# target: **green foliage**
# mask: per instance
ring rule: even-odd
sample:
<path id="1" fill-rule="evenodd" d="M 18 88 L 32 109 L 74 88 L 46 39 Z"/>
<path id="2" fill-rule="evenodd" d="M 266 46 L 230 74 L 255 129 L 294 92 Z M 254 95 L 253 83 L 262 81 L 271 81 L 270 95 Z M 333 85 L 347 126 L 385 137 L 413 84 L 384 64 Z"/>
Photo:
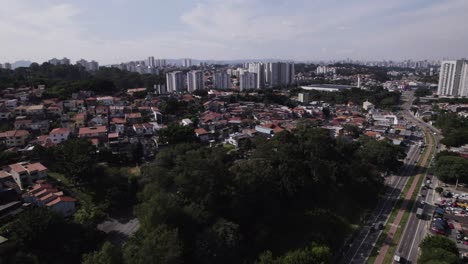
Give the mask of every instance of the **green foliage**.
<path id="1" fill-rule="evenodd" d="M 462 182 L 468 182 L 468 160 L 460 156 L 441 156 L 436 159 L 435 164 L 433 168 L 434 169 L 434 173 L 440 180 L 444 181 L 455 182 L 457 178 Z"/>
<path id="2" fill-rule="evenodd" d="M 422 241 L 420 245 L 422 253 L 418 260 L 418 264 L 438 263 L 442 263 L 453 264 L 459 263 L 459 252 L 456 244 L 451 240 L 443 236 L 435 235 L 437 236 L 428 236 Z"/>
<path id="3" fill-rule="evenodd" d="M 437 187 L 436 186 L 435 191 L 440 194 L 441 193 L 445 190 L 441 187 Z"/>
<path id="4" fill-rule="evenodd" d="M 320 91 L 309 91 L 309 96 L 311 100 L 318 101 L 324 101 L 328 103 L 335 104 L 347 104 L 348 102 L 352 102 L 358 105 L 362 105 L 364 101 L 368 100 L 379 108 L 390 108 L 395 105 L 399 103 L 400 93 L 396 92 L 391 92 L 381 87 L 377 87 L 366 90 L 356 88 L 341 90 L 333 93 Z"/>
<path id="5" fill-rule="evenodd" d="M 468 143 L 468 118 L 459 117 L 454 113 L 443 113 L 438 116 L 436 120 L 435 125 L 441 129 L 444 137 L 441 141 L 441 143 L 450 147 L 458 147 Z"/>
<path id="6" fill-rule="evenodd" d="M 96 231 L 66 220 L 64 218 L 49 210 L 44 208 L 31 208 L 20 215 L 4 229 L 1 235 L 7 237 L 13 245 L 15 250 L 2 254 L 0 262 L 11 263 L 36 263 L 39 261 L 41 263 L 79 263 L 82 254 L 93 249 L 100 240 Z"/>
<path id="7" fill-rule="evenodd" d="M 432 95 L 431 89 L 427 88 L 419 87 L 421 88 L 417 88 L 414 94 L 417 97 L 423 97 L 427 96 Z"/>
<path id="8" fill-rule="evenodd" d="M 303 124 L 295 133 L 283 132 L 269 140 L 253 139 L 246 151 L 229 152 L 223 147 L 206 148 L 196 144 L 179 144 L 158 154 L 154 163 L 144 165 L 141 169 L 141 181 L 147 183 L 139 197 L 141 201 L 135 210 L 141 224 L 138 234 L 127 244 L 133 251 L 144 246 L 145 236 L 164 226 L 169 230 L 177 230 L 182 260 L 192 263 L 250 263 L 257 259 L 260 253 L 269 250 L 279 255 L 284 254 L 283 263 L 321 259 L 314 255 L 329 256 L 332 251 L 340 247 L 350 230 L 349 223 L 357 219 L 362 209 L 372 207 L 383 184 L 380 174 L 386 170 L 395 170 L 400 151 L 387 142 L 375 142 L 371 139 L 349 143 L 333 139 L 327 130 L 307 127 Z M 362 154 L 365 152 L 374 153 L 372 157 Z M 311 241 L 319 243 L 309 248 Z M 329 262 L 326 256 L 322 263 Z"/>
<path id="9" fill-rule="evenodd" d="M 0 89 L 10 87 L 20 87 L 20 86 L 45 84 L 47 88 L 45 96 L 52 97 L 67 98 L 74 92 L 82 90 L 90 90 L 100 94 L 112 94 L 117 92 L 121 92 L 125 89 L 139 87 L 152 88 L 154 84 L 163 84 L 165 79 L 163 75 L 140 74 L 132 72 L 124 71 L 114 68 L 101 67 L 98 71 L 92 73 L 88 72 L 82 67 L 78 65 L 53 65 L 45 63 L 41 65 L 33 64 L 28 68 L 18 68 L 14 70 L 10 70 L 0 69 Z"/>
<path id="10" fill-rule="evenodd" d="M 123 255 L 125 264 L 175 264 L 182 263 L 182 249 L 177 230 L 169 228 L 165 226 L 158 226 L 150 232 L 144 232 L 138 231 L 125 245 Z"/>
<path id="11" fill-rule="evenodd" d="M 275 259 L 270 251 L 265 252 L 260 256 L 259 260 L 254 263 L 259 264 L 322 264 L 331 263 L 332 255 L 328 247 L 320 246 L 314 244 L 307 248 L 299 249 L 287 252 L 284 256 L 281 256 Z"/>
<path id="12" fill-rule="evenodd" d="M 100 222 L 105 219 L 106 215 L 103 210 L 103 209 L 99 207 L 89 203 L 90 202 L 83 201 L 80 206 L 80 207 L 75 213 L 73 216 L 76 223 L 87 226 L 95 226 Z"/>
<path id="13" fill-rule="evenodd" d="M 172 123 L 174 124 L 171 124 L 166 128 L 160 130 L 158 135 L 159 137 L 159 142 L 164 143 L 176 144 L 181 143 L 185 143 L 196 142 L 197 140 L 192 126 L 182 126 L 176 123 Z"/>
<path id="14" fill-rule="evenodd" d="M 51 165 L 53 170 L 62 173 L 74 183 L 87 183 L 91 181 L 95 171 L 96 155 L 96 149 L 88 139 L 70 139 L 60 144 L 51 150 L 52 154 L 48 158 L 53 160 L 46 162 Z"/>
<path id="15" fill-rule="evenodd" d="M 122 262 L 122 253 L 120 248 L 115 246 L 109 242 L 105 242 L 101 248 L 100 251 L 98 251 L 83 255 L 83 259 L 82 264 L 121 264 Z"/>

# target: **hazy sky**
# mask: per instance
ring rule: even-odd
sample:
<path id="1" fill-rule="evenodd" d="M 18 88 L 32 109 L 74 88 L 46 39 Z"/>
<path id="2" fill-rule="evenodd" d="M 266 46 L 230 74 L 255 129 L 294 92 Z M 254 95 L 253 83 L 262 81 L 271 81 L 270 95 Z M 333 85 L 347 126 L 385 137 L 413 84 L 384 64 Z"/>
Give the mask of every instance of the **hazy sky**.
<path id="1" fill-rule="evenodd" d="M 272 0 L 112 0 L 0 0 L 0 62 L 24 59 L 41 62 L 53 57 L 70 57 L 73 62 L 81 58 L 97 60 L 103 64 L 146 58 L 151 54 L 157 58 L 244 59 L 276 58 L 298 60 L 317 60 L 350 58 L 355 59 L 432 59 L 468 57 L 468 0 L 292 0 L 288 1 Z"/>

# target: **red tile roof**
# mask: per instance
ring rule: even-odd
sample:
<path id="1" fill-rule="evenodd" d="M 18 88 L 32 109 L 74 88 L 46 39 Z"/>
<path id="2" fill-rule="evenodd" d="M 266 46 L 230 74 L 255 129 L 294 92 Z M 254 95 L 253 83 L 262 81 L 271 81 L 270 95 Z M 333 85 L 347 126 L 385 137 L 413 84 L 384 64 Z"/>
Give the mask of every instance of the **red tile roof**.
<path id="1" fill-rule="evenodd" d="M 194 130 L 197 135 L 201 135 L 208 134 L 208 132 L 203 128 L 199 128 Z"/>
<path id="2" fill-rule="evenodd" d="M 7 131 L 3 133 L 0 133 L 0 138 L 3 137 L 17 137 L 28 136 L 29 134 L 29 132 L 25 130 L 10 130 L 12 131 Z"/>
<path id="3" fill-rule="evenodd" d="M 70 133 L 70 130 L 67 128 L 57 128 L 53 129 L 49 134 L 51 135 L 56 134 L 65 134 Z"/>
<path id="4" fill-rule="evenodd" d="M 46 204 L 46 206 L 52 206 L 61 202 L 76 202 L 77 200 L 71 197 L 65 196 L 60 196 L 58 197 L 52 201 Z"/>

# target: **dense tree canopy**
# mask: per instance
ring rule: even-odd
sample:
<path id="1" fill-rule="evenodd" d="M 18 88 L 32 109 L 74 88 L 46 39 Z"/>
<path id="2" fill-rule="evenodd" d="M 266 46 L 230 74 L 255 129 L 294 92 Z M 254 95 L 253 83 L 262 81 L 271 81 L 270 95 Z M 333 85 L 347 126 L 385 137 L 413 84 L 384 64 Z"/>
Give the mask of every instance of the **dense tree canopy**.
<path id="1" fill-rule="evenodd" d="M 101 238 L 95 230 L 85 227 L 64 219 L 63 217 L 45 208 L 34 208 L 28 210 L 21 214 L 12 222 L 0 229 L 0 234 L 9 238 L 9 243 L 13 243 L 10 251 L 4 252 L 0 255 L 0 263 L 80 263 L 81 255 L 86 252 L 95 248 Z"/>
<path id="2" fill-rule="evenodd" d="M 28 68 L 19 68 L 12 70 L 0 69 L 0 89 L 11 87 L 16 87 L 36 85 L 42 84 L 46 85 L 46 96 L 66 98 L 70 96 L 72 92 L 77 92 L 81 90 L 88 90 L 93 91 L 98 94 L 105 94 L 119 92 L 125 89 L 140 87 L 153 88 L 154 84 L 164 83 L 164 76 L 160 75 L 141 74 L 133 72 L 125 71 L 114 68 L 101 67 L 97 72 L 88 72 L 82 67 L 78 65 L 54 65 L 47 63 L 40 65 L 34 63 Z"/>
<path id="3" fill-rule="evenodd" d="M 450 147 L 458 147 L 463 145 L 468 144 L 468 118 L 459 117 L 454 113 L 442 113 L 436 118 L 435 125 L 441 129 L 444 137 L 441 141 L 441 143 Z"/>
<path id="4" fill-rule="evenodd" d="M 331 252 L 340 247 L 349 231 L 349 223 L 356 220 L 363 209 L 374 205 L 382 183 L 381 172 L 399 165 L 396 159 L 400 154 L 390 143 L 368 139 L 351 143 L 333 139 L 326 130 L 302 127 L 294 133 L 282 132 L 270 140 L 255 140 L 248 154 L 241 151 L 227 153 L 224 148 L 209 148 L 198 145 L 181 144 L 158 154 L 155 163 L 142 166 L 142 181 L 148 182 L 140 195 L 141 203 L 135 210 L 141 223 L 140 230 L 124 247 L 124 259 L 130 263 L 144 263 L 136 261 L 150 252 L 146 252 L 147 243 L 155 245 L 150 248 L 158 248 L 160 244 L 167 245 L 164 251 L 169 255 L 156 252 L 159 263 L 177 263 L 181 261 L 189 263 L 253 263 L 256 259 L 261 263 L 327 263 Z M 164 232 L 157 242 L 147 235 L 153 232 Z M 363 153 L 373 153 L 384 160 L 368 156 Z M 271 252 L 271 262 L 267 261 L 267 252 Z"/>
<path id="5" fill-rule="evenodd" d="M 451 264 L 455 264 L 459 263 L 459 252 L 457 246 L 453 241 L 446 237 L 438 235 L 434 236 L 428 236 L 421 242 L 420 246 L 422 253 L 418 260 L 418 264 L 428 264 L 432 263 Z"/>

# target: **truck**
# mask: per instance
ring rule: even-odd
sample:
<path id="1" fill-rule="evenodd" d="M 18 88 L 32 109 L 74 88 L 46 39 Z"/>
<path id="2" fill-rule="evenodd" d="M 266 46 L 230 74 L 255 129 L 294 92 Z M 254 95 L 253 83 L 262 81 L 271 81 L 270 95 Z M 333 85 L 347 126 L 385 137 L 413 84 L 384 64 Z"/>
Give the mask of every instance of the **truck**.
<path id="1" fill-rule="evenodd" d="M 417 218 L 421 218 L 423 215 L 423 208 L 418 208 L 416 212 L 416 216 Z"/>

